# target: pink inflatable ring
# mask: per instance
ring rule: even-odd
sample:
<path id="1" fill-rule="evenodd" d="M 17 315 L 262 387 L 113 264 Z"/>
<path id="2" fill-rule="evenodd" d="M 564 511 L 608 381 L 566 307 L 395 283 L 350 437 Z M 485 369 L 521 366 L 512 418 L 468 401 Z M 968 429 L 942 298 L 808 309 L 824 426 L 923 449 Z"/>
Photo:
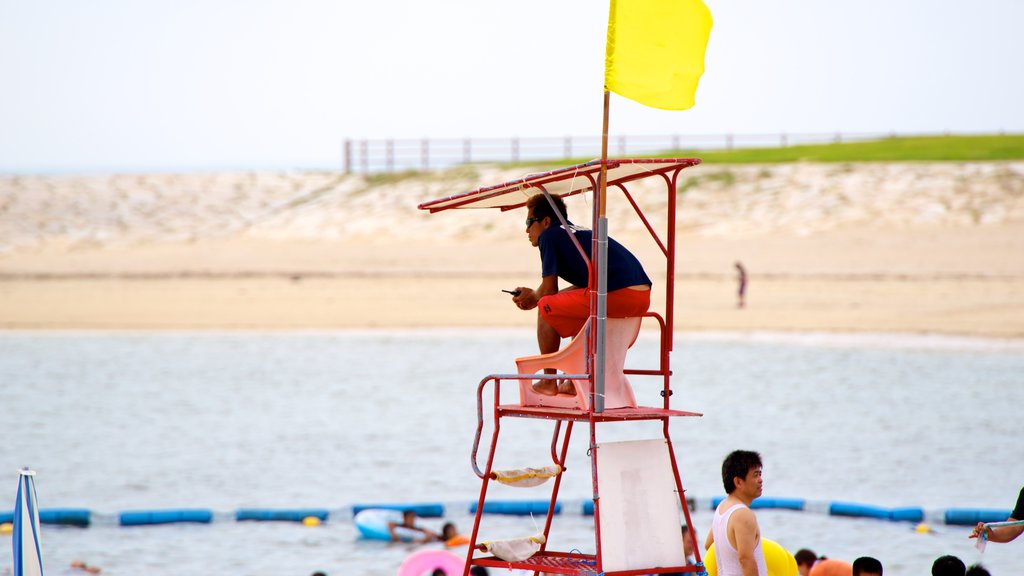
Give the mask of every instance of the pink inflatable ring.
<path id="1" fill-rule="evenodd" d="M 398 576 L 422 576 L 435 570 L 440 569 L 450 576 L 461 575 L 464 569 L 464 559 L 450 552 L 443 550 L 421 550 L 410 555 L 403 561 L 398 571 Z"/>

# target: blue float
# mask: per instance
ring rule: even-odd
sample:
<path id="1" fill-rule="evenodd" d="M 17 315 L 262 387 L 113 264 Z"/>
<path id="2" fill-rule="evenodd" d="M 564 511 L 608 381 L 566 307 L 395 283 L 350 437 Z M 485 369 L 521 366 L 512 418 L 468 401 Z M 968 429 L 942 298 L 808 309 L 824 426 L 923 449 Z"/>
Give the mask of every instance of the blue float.
<path id="1" fill-rule="evenodd" d="M 327 509 L 314 508 L 304 509 L 261 509 L 249 508 L 247 509 L 240 509 L 235 513 L 236 521 L 284 521 L 301 522 L 308 517 L 314 517 L 322 522 L 327 520 L 329 513 Z"/>
<path id="2" fill-rule="evenodd" d="M 357 504 L 352 506 L 352 513 L 353 517 L 363 510 L 372 509 L 397 510 L 400 511 L 411 510 L 415 512 L 417 516 L 427 518 L 438 518 L 444 516 L 444 508 L 443 504 L 437 503 L 419 503 L 399 504 L 392 503 L 388 504 Z"/>
<path id="3" fill-rule="evenodd" d="M 806 502 L 804 499 L 790 498 L 778 498 L 763 497 L 753 500 L 750 507 L 753 509 L 782 509 L 800 511 L 805 509 Z M 711 509 L 715 510 L 718 506 L 726 497 L 719 496 L 712 499 L 711 504 Z"/>
<path id="4" fill-rule="evenodd" d="M 44 524 L 67 525 L 82 527 L 89 527 L 91 519 L 91 514 L 88 509 L 76 508 L 56 508 L 52 509 L 41 509 L 39 512 L 39 521 Z"/>
<path id="5" fill-rule="evenodd" d="M 844 502 L 831 502 L 829 509 L 829 514 L 835 516 L 862 517 L 879 519 L 890 520 L 890 511 L 886 508 L 864 504 Z"/>
<path id="6" fill-rule="evenodd" d="M 1007 509 L 983 509 L 961 508 L 952 508 L 945 511 L 944 519 L 946 524 L 959 525 L 975 525 L 979 522 L 993 522 L 1004 521 L 1010 516 L 1011 511 Z"/>
<path id="7" fill-rule="evenodd" d="M 895 521 L 902 521 L 918 523 L 923 522 L 925 517 L 924 510 L 919 507 L 892 508 L 890 520 Z"/>
<path id="8" fill-rule="evenodd" d="M 354 518 L 354 523 L 362 538 L 376 540 L 393 541 L 389 523 L 400 524 L 403 520 L 401 512 L 395 509 L 373 508 L 368 508 L 359 511 Z M 398 541 L 409 542 L 422 541 L 426 535 L 422 532 L 397 525 L 394 529 L 394 536 Z"/>
<path id="9" fill-rule="evenodd" d="M 888 508 L 857 503 L 839 502 L 832 502 L 829 508 L 829 514 L 836 516 L 861 517 L 897 521 L 920 522 L 924 519 L 924 510 L 916 507 Z"/>
<path id="10" fill-rule="evenodd" d="M 172 510 L 132 511 L 122 512 L 119 516 L 119 522 L 121 526 L 153 525 L 175 523 L 212 523 L 213 513 L 207 509 L 174 509 Z"/>
<path id="11" fill-rule="evenodd" d="M 510 515 L 547 514 L 548 511 L 549 501 L 488 501 L 484 503 L 483 513 Z M 477 510 L 477 503 L 473 502 L 470 507 L 469 514 L 475 514 Z M 560 514 L 561 510 L 561 503 L 556 503 L 554 509 L 554 514 Z"/>

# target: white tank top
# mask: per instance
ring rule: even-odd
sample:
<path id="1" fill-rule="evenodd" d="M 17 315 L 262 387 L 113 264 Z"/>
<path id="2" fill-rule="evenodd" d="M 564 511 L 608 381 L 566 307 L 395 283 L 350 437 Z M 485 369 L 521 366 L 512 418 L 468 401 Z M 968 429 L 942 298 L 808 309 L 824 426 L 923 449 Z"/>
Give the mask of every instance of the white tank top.
<path id="1" fill-rule="evenodd" d="M 716 510 L 713 518 L 712 531 L 714 541 L 717 571 L 719 576 L 742 576 L 742 572 L 738 558 L 738 552 L 729 541 L 727 532 L 728 522 L 733 512 L 740 508 L 746 508 L 745 504 L 739 503 L 734 505 L 721 514 Z M 760 536 L 758 536 L 754 551 L 754 556 L 759 576 L 767 576 L 768 572 L 762 548 Z"/>

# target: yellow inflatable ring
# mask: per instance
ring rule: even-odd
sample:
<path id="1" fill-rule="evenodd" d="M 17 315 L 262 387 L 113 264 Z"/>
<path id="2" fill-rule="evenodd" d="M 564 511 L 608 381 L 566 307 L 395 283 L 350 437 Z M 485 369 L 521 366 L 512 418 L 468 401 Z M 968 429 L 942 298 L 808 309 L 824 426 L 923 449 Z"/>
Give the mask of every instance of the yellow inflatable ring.
<path id="1" fill-rule="evenodd" d="M 769 576 L 797 576 L 798 572 L 795 559 L 785 548 L 773 541 L 762 538 L 761 543 Z M 713 543 L 702 559 L 709 576 L 718 576 L 714 545 Z"/>

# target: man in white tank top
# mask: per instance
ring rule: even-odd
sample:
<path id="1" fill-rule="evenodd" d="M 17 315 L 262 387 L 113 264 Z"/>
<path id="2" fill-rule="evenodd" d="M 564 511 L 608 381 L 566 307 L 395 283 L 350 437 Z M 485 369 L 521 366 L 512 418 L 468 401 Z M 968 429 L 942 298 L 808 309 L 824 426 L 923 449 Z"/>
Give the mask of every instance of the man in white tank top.
<path id="1" fill-rule="evenodd" d="M 714 542 L 717 571 L 719 576 L 767 576 L 768 572 L 761 544 L 761 537 L 756 517 L 749 507 L 752 501 L 762 494 L 762 463 L 758 453 L 738 450 L 728 455 L 722 466 L 723 485 L 728 495 L 718 506 L 715 512 L 711 529 L 706 540 L 705 549 L 710 548 Z"/>

